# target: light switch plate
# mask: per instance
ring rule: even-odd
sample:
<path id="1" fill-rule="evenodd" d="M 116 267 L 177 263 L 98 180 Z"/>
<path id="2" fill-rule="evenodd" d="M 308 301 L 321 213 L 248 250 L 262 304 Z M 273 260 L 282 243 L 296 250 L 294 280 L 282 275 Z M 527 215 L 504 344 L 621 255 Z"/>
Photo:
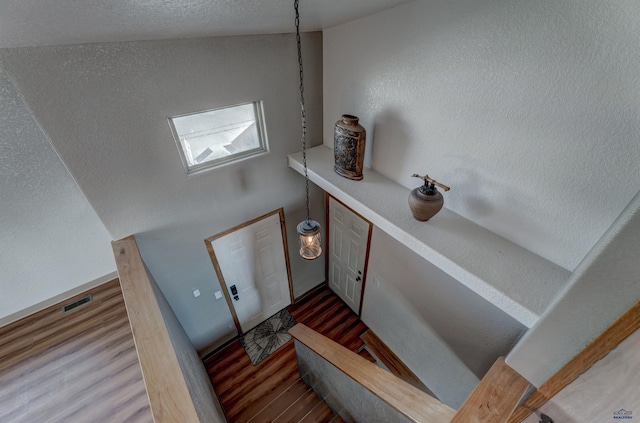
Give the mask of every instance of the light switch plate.
<path id="1" fill-rule="evenodd" d="M 215 297 L 217 300 L 222 298 L 222 294 L 221 291 L 217 291 L 216 293 L 215 291 Z"/>
<path id="2" fill-rule="evenodd" d="M 200 296 L 200 292 L 199 289 L 195 289 L 194 291 L 193 289 L 193 294 L 195 298 L 196 296 L 196 298 Z"/>

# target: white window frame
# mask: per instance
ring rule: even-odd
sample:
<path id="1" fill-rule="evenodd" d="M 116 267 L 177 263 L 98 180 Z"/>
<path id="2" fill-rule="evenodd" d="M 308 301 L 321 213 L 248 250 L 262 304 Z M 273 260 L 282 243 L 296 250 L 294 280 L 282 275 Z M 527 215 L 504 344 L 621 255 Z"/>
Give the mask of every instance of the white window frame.
<path id="1" fill-rule="evenodd" d="M 266 131 L 264 115 L 263 100 L 238 104 L 173 116 L 169 117 L 168 120 L 183 166 L 188 176 L 197 174 L 225 166 L 251 158 L 261 156 L 269 153 L 269 146 Z M 255 148 L 238 152 L 222 157 L 194 165 L 189 164 L 185 151 L 185 147 L 182 142 L 174 124 L 173 120 L 182 117 L 196 115 L 224 109 L 247 105 L 252 103 L 256 122 L 256 126 L 259 142 L 259 146 Z"/>

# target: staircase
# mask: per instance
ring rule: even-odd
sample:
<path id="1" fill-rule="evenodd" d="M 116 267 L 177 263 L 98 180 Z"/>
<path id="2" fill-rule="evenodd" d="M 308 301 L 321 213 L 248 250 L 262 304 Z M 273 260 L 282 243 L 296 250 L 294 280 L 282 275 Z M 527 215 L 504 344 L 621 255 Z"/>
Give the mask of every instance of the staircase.
<path id="1" fill-rule="evenodd" d="M 364 342 L 367 348 L 371 350 L 383 365 L 381 366 L 391 373 L 408 383 L 435 398 L 437 397 L 429 389 L 402 361 L 370 328 L 359 336 Z M 370 361 L 376 362 L 374 357 L 369 354 L 371 357 Z M 362 349 L 366 352 L 368 350 Z"/>
<path id="2" fill-rule="evenodd" d="M 253 366 L 239 341 L 234 341 L 222 349 L 204 358 L 203 362 L 229 422 L 235 423 L 282 422 L 338 422 L 342 421 L 300 378 L 293 342 L 287 343 L 257 366 Z M 333 340 L 370 361 L 377 364 L 423 391 L 433 395 L 419 380 L 358 317 L 340 298 L 327 288 L 322 288 L 288 309 L 297 322 L 302 323 Z"/>
<path id="3" fill-rule="evenodd" d="M 230 344 L 224 350 L 204 361 L 204 363 L 229 423 L 289 422 L 322 423 L 343 421 L 300 379 L 293 341 L 289 342 L 269 356 L 266 360 L 256 366 L 252 365 L 240 343 L 236 341 Z"/>
<path id="4" fill-rule="evenodd" d="M 257 414 L 247 421 L 251 423 L 266 423 L 270 422 L 277 423 L 304 422 L 304 423 L 327 422 L 344 422 L 338 415 L 333 413 L 326 403 L 316 395 L 314 391 L 305 384 L 301 379 L 297 379 L 294 383 L 287 387 L 283 387 L 282 392 L 276 397 L 262 408 Z"/>
<path id="5" fill-rule="evenodd" d="M 286 344 L 257 366 L 253 366 L 239 341 L 233 341 L 227 346 L 204 358 L 203 362 L 227 418 L 230 423 L 285 422 L 342 422 L 341 418 L 333 413 L 326 403 L 319 398 L 300 378 L 293 341 Z M 368 355 L 360 336 L 367 328 L 343 301 L 326 287 L 315 292 L 306 299 L 288 308 L 295 319 L 353 351 Z"/>

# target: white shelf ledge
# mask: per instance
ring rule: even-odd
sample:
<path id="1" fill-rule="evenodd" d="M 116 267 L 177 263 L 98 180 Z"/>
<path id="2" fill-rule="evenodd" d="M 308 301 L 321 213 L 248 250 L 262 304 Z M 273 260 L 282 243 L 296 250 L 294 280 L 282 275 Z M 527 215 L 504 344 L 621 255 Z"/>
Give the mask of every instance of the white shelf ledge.
<path id="1" fill-rule="evenodd" d="M 570 272 L 445 208 L 427 222 L 419 222 L 413 218 L 407 203 L 410 190 L 369 169 L 365 169 L 363 181 L 352 181 L 335 173 L 333 151 L 323 145 L 307 150 L 307 163 L 309 179 L 321 188 L 350 207 L 403 244 L 526 326 L 531 328 L 569 278 Z M 303 174 L 302 156 L 300 152 L 288 156 L 289 167 Z"/>

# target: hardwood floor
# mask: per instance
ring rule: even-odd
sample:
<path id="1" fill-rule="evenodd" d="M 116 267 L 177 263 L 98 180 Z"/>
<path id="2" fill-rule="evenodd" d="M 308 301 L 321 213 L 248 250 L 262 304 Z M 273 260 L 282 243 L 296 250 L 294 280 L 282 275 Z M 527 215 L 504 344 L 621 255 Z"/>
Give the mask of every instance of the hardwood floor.
<path id="1" fill-rule="evenodd" d="M 340 416 L 334 416 L 328 406 L 300 380 L 293 340 L 279 349 L 257 366 L 253 366 L 239 341 L 234 341 L 222 350 L 204 359 L 204 363 L 228 420 L 233 423 L 286 422 L 341 422 Z M 289 311 L 297 321 L 326 336 L 355 352 L 359 352 L 363 345 L 360 335 L 368 329 L 344 302 L 328 288 L 324 288 L 302 302 L 288 307 Z"/>
<path id="2" fill-rule="evenodd" d="M 118 280 L 114 280 L 89 291 L 93 296 L 93 301 L 63 314 L 61 310 L 62 304 L 51 307 L 8 325 L 0 329 L 0 422 L 152 422 L 152 416 Z M 67 304 L 88 294 L 84 293 L 63 303 Z"/>

